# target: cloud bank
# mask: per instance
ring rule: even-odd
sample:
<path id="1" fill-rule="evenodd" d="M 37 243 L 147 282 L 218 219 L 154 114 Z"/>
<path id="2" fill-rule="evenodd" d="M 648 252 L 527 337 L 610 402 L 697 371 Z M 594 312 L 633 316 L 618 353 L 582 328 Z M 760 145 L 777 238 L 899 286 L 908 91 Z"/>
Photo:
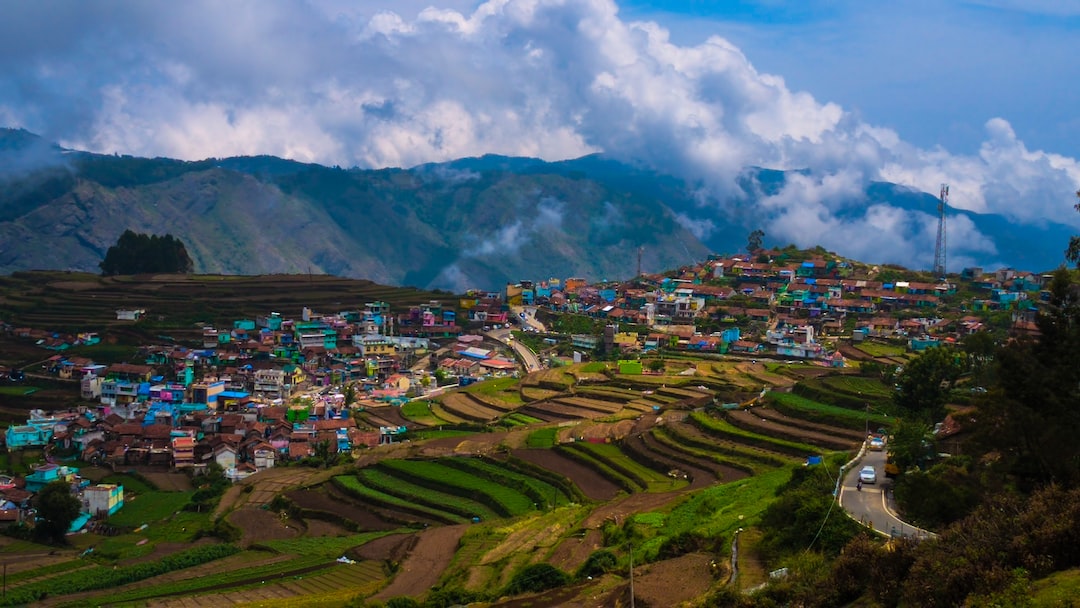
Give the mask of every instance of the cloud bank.
<path id="1" fill-rule="evenodd" d="M 491 153 L 560 160 L 599 151 L 681 176 L 701 185 L 703 204 L 746 205 L 735 181 L 747 166 L 812 170 L 762 201 L 756 211 L 770 241 L 828 248 L 865 259 L 929 266 L 936 219 L 925 214 L 866 203 L 863 189 L 872 181 L 889 181 L 935 193 L 940 183 L 951 183 L 951 203 L 958 208 L 1002 214 L 1019 223 L 1051 221 L 1078 225 L 1071 195 L 1080 185 L 1080 164 L 1075 159 L 1026 147 L 1005 118 L 987 117 L 985 141 L 976 155 L 913 147 L 892 130 L 864 122 L 838 105 L 789 88 L 781 76 L 759 72 L 738 47 L 716 35 L 697 45 L 677 45 L 656 22 L 625 20 L 611 0 L 490 0 L 472 9 L 434 8 L 358 12 L 347 4 L 290 2 L 87 3 L 79 4 L 20 3 L 8 6 L 0 30 L 0 118 L 79 149 L 192 159 L 237 155 L 270 154 L 321 164 L 368 167 L 407 166 Z M 950 244 L 971 252 L 993 253 L 993 245 L 970 224 L 951 224 Z M 711 230 L 708 220 L 681 218 L 699 234 Z M 491 242 L 511 240 L 521 226 L 510 225 Z"/>

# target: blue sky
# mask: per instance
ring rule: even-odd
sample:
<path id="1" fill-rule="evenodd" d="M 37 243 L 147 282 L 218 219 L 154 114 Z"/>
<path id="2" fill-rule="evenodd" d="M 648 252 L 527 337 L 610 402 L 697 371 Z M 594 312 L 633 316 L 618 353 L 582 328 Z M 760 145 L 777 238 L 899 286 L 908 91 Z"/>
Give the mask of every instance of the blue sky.
<path id="1" fill-rule="evenodd" d="M 1080 35 L 1080 3 L 1045 0 L 776 1 L 506 0 L 232 0 L 69 2 L 0 0 L 0 126 L 22 127 L 74 149 L 188 159 L 263 154 L 347 167 L 405 167 L 491 153 L 559 160 L 599 152 L 686 178 L 698 186 L 702 206 L 753 204 L 771 241 L 824 246 L 864 260 L 917 263 L 914 252 L 933 250 L 934 217 L 866 202 L 866 185 L 883 180 L 935 195 L 941 183 L 950 183 L 954 208 L 1003 215 L 1017 224 L 1064 223 L 1080 228 L 1073 192 L 1080 188 Z M 747 203 L 734 184 L 747 166 L 812 170 L 775 194 Z M 992 258 L 995 244 L 959 220 L 950 224 L 950 242 Z M 711 226 L 682 217 L 688 227 L 705 234 Z"/>
<path id="2" fill-rule="evenodd" d="M 1075 156 L 1080 155 L 1080 85 L 1080 1 L 1018 0 L 877 2 L 853 0 L 788 2 L 761 0 L 658 2 L 631 0 L 619 3 L 627 17 L 657 20 L 671 29 L 673 38 L 689 45 L 718 34 L 735 42 L 759 70 L 783 76 L 791 88 L 808 91 L 820 99 L 835 101 L 872 123 L 894 128 L 911 142 L 924 147 L 941 145 L 954 152 L 973 153 L 984 139 L 983 124 L 993 117 L 1005 117 L 1029 146 Z"/>

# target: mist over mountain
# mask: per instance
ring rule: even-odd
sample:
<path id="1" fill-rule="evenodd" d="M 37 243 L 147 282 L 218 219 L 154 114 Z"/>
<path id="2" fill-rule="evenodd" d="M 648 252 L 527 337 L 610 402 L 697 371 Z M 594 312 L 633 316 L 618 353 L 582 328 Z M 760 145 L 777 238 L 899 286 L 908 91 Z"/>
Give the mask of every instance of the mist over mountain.
<path id="1" fill-rule="evenodd" d="M 813 170 L 784 172 L 749 167 L 740 175 L 739 191 L 720 201 L 697 184 L 598 155 L 558 162 L 490 155 L 400 169 L 344 169 L 263 156 L 188 161 L 97 154 L 65 150 L 23 130 L 0 130 L 0 273 L 31 269 L 94 270 L 122 231 L 174 235 L 186 244 L 196 272 L 229 274 L 320 273 L 370 279 L 381 283 L 460 291 L 474 287 L 493 290 L 508 281 L 580 276 L 593 280 L 628 278 L 636 273 L 640 248 L 643 271 L 654 272 L 699 261 L 711 252 L 728 253 L 744 249 L 749 231 L 800 215 L 799 200 L 784 201 L 784 193 L 794 181 L 813 182 Z M 1071 228 L 1059 224 L 1017 225 L 1000 216 L 949 209 L 948 227 L 957 245 L 949 250 L 950 270 L 973 264 L 1043 270 L 1060 265 Z M 938 198 L 897 185 L 877 182 L 858 196 L 838 192 L 830 221 L 843 221 L 849 241 L 851 226 L 866 225 L 867 238 L 930 244 L 901 258 L 862 259 L 875 263 L 932 264 Z M 854 243 L 848 253 L 811 214 L 797 245 L 823 244 L 843 255 L 865 253 L 865 244 Z"/>

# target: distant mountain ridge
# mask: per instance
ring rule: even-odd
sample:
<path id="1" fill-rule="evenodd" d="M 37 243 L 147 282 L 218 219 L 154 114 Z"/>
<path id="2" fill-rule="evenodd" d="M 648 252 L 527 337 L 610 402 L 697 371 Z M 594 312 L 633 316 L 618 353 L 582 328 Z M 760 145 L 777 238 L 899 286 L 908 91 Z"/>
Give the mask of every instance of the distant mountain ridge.
<path id="1" fill-rule="evenodd" d="M 473 287 L 495 289 L 509 281 L 577 276 L 593 280 L 630 278 L 636 271 L 640 248 L 643 270 L 653 272 L 694 263 L 710 253 L 743 250 L 748 233 L 759 226 L 750 201 L 741 213 L 725 213 L 720 205 L 702 206 L 692 187 L 681 180 L 597 155 L 559 162 L 491 155 L 401 169 L 362 170 L 334 168 L 265 156 L 186 161 L 105 155 L 65 150 L 23 130 L 0 129 L 0 274 L 29 269 L 96 270 L 105 253 L 123 231 L 175 235 L 185 243 L 198 273 L 244 274 L 321 273 L 368 279 L 381 283 L 458 291 Z M 960 212 L 998 244 L 998 256 L 1023 268 L 1044 269 L 1058 265 L 1071 230 L 1054 224 L 1039 230 L 1013 226 L 1001 217 Z M 891 184 L 873 184 L 866 199 L 934 214 L 936 198 Z M 751 168 L 745 175 L 747 193 L 774 191 L 784 184 L 785 172 Z M 713 228 L 702 241 L 686 226 L 699 220 Z"/>

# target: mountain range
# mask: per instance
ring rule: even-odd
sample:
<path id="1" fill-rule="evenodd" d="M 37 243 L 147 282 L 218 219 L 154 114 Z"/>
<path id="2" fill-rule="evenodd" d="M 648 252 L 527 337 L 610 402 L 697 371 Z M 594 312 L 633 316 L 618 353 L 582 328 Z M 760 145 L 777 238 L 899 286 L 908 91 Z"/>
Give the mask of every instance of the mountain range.
<path id="1" fill-rule="evenodd" d="M 490 155 L 404 169 L 344 169 L 263 156 L 187 161 L 89 153 L 65 149 L 24 130 L 0 129 L 0 274 L 37 268 L 94 271 L 123 230 L 154 234 L 170 234 L 184 241 L 197 273 L 243 274 L 312 273 L 369 279 L 381 283 L 461 292 L 469 288 L 496 289 L 507 282 L 575 276 L 596 280 L 629 278 L 638 268 L 654 273 L 699 261 L 711 253 L 744 250 L 749 233 L 764 224 L 754 200 L 782 189 L 791 172 L 748 167 L 739 183 L 742 191 L 733 201 L 703 201 L 699 186 L 598 155 L 558 162 Z M 996 254 L 979 259 L 978 252 L 968 252 L 969 259 L 989 264 L 1001 261 L 1019 268 L 1042 270 L 1060 265 L 1071 228 L 1062 225 L 1018 226 L 999 216 L 949 209 L 949 222 L 962 215 L 995 244 Z M 858 214 L 874 203 L 936 215 L 938 198 L 893 184 L 875 183 L 866 188 L 864 204 L 845 207 L 847 214 Z"/>

